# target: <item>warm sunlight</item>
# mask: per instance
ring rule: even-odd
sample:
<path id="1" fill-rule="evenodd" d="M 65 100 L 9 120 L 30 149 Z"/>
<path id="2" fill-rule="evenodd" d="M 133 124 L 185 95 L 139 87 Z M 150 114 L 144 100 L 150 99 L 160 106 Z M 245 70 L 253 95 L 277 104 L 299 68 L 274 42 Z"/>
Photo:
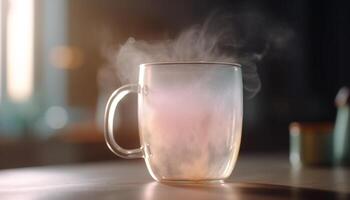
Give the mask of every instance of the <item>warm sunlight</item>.
<path id="1" fill-rule="evenodd" d="M 15 101 L 25 101 L 31 96 L 33 89 L 33 53 L 34 31 L 34 0 L 9 0 L 9 7 L 7 19 L 7 84 L 8 94 L 11 99 Z"/>
<path id="2" fill-rule="evenodd" d="M 2 48 L 3 43 L 2 45 L 3 29 L 2 21 L 3 17 L 2 14 L 3 4 L 2 6 L 3 2 L 1 0 L 0 3 L 0 103 L 2 99 L 2 75 L 3 69 L 2 52 L 3 52 L 2 50 L 3 46 Z"/>

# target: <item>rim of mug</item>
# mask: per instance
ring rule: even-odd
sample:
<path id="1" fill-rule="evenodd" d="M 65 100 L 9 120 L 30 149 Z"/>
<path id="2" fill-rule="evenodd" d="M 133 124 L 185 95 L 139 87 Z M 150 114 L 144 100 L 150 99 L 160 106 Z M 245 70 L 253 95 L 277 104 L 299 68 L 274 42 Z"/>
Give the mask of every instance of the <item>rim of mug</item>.
<path id="1" fill-rule="evenodd" d="M 241 64 L 237 63 L 224 62 L 206 61 L 182 61 L 176 62 L 176 61 L 174 62 L 155 62 L 145 63 L 138 65 L 141 67 L 146 67 L 158 65 L 159 66 L 169 65 L 178 64 L 213 64 L 228 65 L 232 67 L 240 68 L 242 67 Z"/>

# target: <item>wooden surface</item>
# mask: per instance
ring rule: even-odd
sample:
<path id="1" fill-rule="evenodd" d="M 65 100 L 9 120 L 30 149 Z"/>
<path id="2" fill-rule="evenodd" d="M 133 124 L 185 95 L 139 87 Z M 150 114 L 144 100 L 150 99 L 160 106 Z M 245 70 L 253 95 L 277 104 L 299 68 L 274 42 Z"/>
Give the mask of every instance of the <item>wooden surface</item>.
<path id="1" fill-rule="evenodd" d="M 206 184 L 178 185 L 162 184 L 154 182 L 148 173 L 143 160 L 120 160 L 113 162 L 96 163 L 66 166 L 35 167 L 31 168 L 4 170 L 0 171 L 0 199 L 117 199 L 157 199 L 161 200 L 186 199 L 275 199 L 350 199 L 350 169 L 339 168 L 335 169 L 328 168 L 310 169 L 290 169 L 287 156 L 241 155 L 232 176 L 223 184 Z"/>

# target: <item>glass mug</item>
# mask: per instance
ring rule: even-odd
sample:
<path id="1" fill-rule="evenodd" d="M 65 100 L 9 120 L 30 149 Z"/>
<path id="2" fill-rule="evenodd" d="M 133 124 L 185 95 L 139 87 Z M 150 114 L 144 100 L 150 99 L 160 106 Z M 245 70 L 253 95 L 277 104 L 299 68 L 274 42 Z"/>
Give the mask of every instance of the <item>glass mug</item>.
<path id="1" fill-rule="evenodd" d="M 138 84 L 130 84 L 121 87 L 114 92 L 109 99 L 106 107 L 104 128 L 106 142 L 111 151 L 123 158 L 144 158 L 149 172 L 156 181 L 220 181 L 230 176 L 237 159 L 241 139 L 242 119 L 242 76 L 240 64 L 230 63 L 208 62 L 174 62 L 172 63 L 157 63 L 141 64 L 139 68 L 139 77 Z M 115 111 L 120 101 L 128 94 L 133 92 L 138 94 L 138 118 L 141 147 L 136 149 L 125 149 L 118 145 L 113 134 L 113 126 Z"/>

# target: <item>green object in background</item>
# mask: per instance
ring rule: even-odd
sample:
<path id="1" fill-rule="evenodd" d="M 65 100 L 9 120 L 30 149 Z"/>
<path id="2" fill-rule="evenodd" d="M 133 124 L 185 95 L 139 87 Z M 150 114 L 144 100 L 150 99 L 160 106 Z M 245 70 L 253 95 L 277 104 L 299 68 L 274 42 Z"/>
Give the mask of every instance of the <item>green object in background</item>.
<path id="1" fill-rule="evenodd" d="M 346 87 L 342 87 L 344 88 L 341 88 L 336 97 L 335 102 L 338 108 L 335 126 L 334 133 L 334 163 L 337 165 L 350 165 L 350 119 L 349 96 L 349 89 Z"/>

